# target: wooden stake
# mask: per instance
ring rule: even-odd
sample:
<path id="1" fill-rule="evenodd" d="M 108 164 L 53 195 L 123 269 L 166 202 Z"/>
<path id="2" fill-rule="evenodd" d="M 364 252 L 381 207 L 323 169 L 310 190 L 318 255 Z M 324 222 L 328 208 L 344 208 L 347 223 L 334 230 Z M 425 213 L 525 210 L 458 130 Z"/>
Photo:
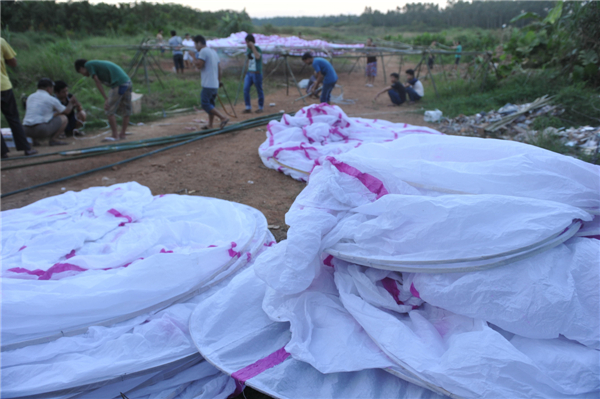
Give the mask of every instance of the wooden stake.
<path id="1" fill-rule="evenodd" d="M 433 84 L 434 90 L 437 98 L 439 99 L 439 96 L 436 85 L 434 80 L 433 75 L 429 66 L 429 65 L 428 61 L 426 65 L 427 66 L 428 74 Z"/>
<path id="2" fill-rule="evenodd" d="M 384 79 L 384 85 L 387 84 L 387 77 L 385 68 L 385 64 L 384 57 L 382 52 L 380 52 L 380 56 L 382 63 L 381 61 L 383 71 Z"/>

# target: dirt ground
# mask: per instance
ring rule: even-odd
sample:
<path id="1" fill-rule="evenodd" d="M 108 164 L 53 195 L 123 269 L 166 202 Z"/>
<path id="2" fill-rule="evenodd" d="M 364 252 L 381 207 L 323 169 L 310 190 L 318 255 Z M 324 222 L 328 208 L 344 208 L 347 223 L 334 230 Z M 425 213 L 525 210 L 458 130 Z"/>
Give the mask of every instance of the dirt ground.
<path id="1" fill-rule="evenodd" d="M 265 139 L 265 128 L 261 127 L 208 138 L 123 165 L 7 197 L 1 200 L 1 209 L 6 210 L 21 207 L 46 197 L 72 190 L 77 191 L 90 187 L 131 181 L 135 181 L 150 188 L 154 194 L 174 193 L 214 197 L 247 204 L 263 212 L 271 226 L 281 226 L 271 230 L 278 241 L 286 237 L 285 214 L 305 184 L 263 166 L 256 150 Z M 356 104 L 340 106 L 349 116 L 381 119 L 418 125 L 424 125 L 422 114 L 416 113 L 420 108 L 419 104 L 391 108 L 387 95 L 382 95 L 375 104 L 372 100 L 374 96 L 384 86 L 381 69 L 374 88 L 366 88 L 363 75 L 358 66 L 351 75 L 345 72 L 339 73 L 339 85 L 343 86 L 344 99 L 354 99 Z M 1 171 L 1 192 L 5 193 L 53 180 L 145 153 L 159 147 L 155 147 L 75 160 Z M 128 140 L 138 140 L 161 136 L 180 134 L 198 130 L 207 116 L 204 111 L 180 116 L 162 119 L 143 125 L 129 127 Z M 300 96 L 294 86 L 286 96 L 286 87 L 277 89 L 265 97 L 265 114 L 271 114 L 283 110 L 287 113 L 294 113 L 303 106 L 302 101 L 293 101 Z M 83 139 L 68 139 L 70 146 L 55 147 L 41 146 L 36 148 L 42 153 L 101 145 L 107 129 L 90 132 Z M 244 108 L 242 100 L 236 107 L 238 118 L 230 120 L 233 123 L 258 116 L 240 114 Z M 31 159 L 2 162 L 2 166 L 29 163 Z M 309 77 L 310 71 L 306 68 L 298 80 Z M 388 62 L 387 72 L 398 66 Z M 23 155 L 12 150 L 10 157 Z M 333 95 L 340 94 L 337 88 Z"/>

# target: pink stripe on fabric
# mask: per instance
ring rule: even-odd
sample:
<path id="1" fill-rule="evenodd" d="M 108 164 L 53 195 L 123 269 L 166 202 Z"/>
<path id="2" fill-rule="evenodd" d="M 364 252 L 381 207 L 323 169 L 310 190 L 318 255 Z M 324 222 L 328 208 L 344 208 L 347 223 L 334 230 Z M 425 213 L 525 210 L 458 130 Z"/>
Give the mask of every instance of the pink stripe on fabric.
<path id="1" fill-rule="evenodd" d="M 420 299 L 420 295 L 419 293 L 414 286 L 415 285 L 411 283 L 410 291 L 413 296 Z"/>
<path id="2" fill-rule="evenodd" d="M 314 122 L 312 116 L 312 114 L 311 109 L 308 109 L 307 112 L 307 117 L 309 120 L 310 124 L 313 124 Z"/>
<path id="3" fill-rule="evenodd" d="M 236 380 L 243 383 L 267 370 L 280 364 L 287 359 L 290 355 L 283 346 L 282 348 L 246 367 L 233 373 L 231 376 Z"/>
<path id="4" fill-rule="evenodd" d="M 24 268 L 18 267 L 14 268 L 12 268 L 7 270 L 7 271 L 16 273 L 34 275 L 39 276 L 37 277 L 41 276 L 45 273 L 42 269 L 37 269 L 32 271 Z"/>
<path id="5" fill-rule="evenodd" d="M 391 278 L 387 277 L 382 280 L 382 284 L 385 289 L 391 294 L 397 304 L 402 305 L 403 305 L 403 303 L 399 298 L 400 294 L 400 290 L 398 288 L 396 281 Z"/>
<path id="6" fill-rule="evenodd" d="M 241 253 L 234 250 L 233 248 L 234 248 L 238 245 L 234 242 L 231 242 L 231 247 L 228 251 L 229 254 L 231 258 L 238 257 L 238 259 L 241 255 Z"/>
<path id="7" fill-rule="evenodd" d="M 160 253 L 173 253 L 173 251 L 171 250 L 168 251 L 163 248 L 164 249 L 161 249 Z"/>
<path id="8" fill-rule="evenodd" d="M 252 260 L 252 256 L 250 252 L 247 252 L 246 254 L 247 262 L 250 262 Z"/>
<path id="9" fill-rule="evenodd" d="M 70 253 L 65 256 L 66 259 L 69 259 L 75 256 L 76 256 L 76 252 L 74 248 Z"/>
<path id="10" fill-rule="evenodd" d="M 377 195 L 375 199 L 378 199 L 385 195 L 389 194 L 382 181 L 371 175 L 366 173 L 364 173 L 353 167 L 345 163 L 336 160 L 334 157 L 329 156 L 325 158 L 332 163 L 340 172 L 345 173 L 349 175 L 358 179 L 368 190 Z"/>
<path id="11" fill-rule="evenodd" d="M 113 208 L 113 209 L 108 210 L 107 212 L 115 216 L 115 217 L 119 217 L 126 218 L 128 221 L 128 223 L 131 223 L 133 220 L 130 216 L 124 215 L 120 213 L 120 212 Z"/>
<path id="12" fill-rule="evenodd" d="M 50 268 L 42 275 L 37 280 L 49 280 L 52 276 L 52 275 L 56 273 L 60 273 L 66 271 L 84 271 L 88 270 L 75 265 L 67 263 L 57 263 Z"/>
<path id="13" fill-rule="evenodd" d="M 333 257 L 332 255 L 328 255 L 323 261 L 323 262 L 326 266 L 333 267 L 334 267 L 333 262 L 332 264 Z"/>
<path id="14" fill-rule="evenodd" d="M 277 155 L 282 151 L 303 151 L 306 157 L 310 160 L 312 160 L 308 152 L 308 150 L 312 150 L 317 151 L 317 149 L 313 147 L 304 147 L 303 143 L 301 143 L 300 146 L 290 147 L 281 147 L 276 150 L 273 154 L 273 158 L 275 158 L 276 160 Z"/>
<path id="15" fill-rule="evenodd" d="M 19 251 L 23 250 L 27 248 L 28 247 L 24 245 L 24 246 L 21 247 L 18 251 Z"/>
<path id="16" fill-rule="evenodd" d="M 314 143 L 314 140 L 312 138 L 308 137 L 305 127 L 302 127 L 302 130 L 303 134 L 307 139 L 309 143 L 310 144 Z"/>
<path id="17" fill-rule="evenodd" d="M 267 243 L 262 244 L 267 247 L 271 247 L 272 245 L 276 244 L 276 241 L 271 241 Z"/>

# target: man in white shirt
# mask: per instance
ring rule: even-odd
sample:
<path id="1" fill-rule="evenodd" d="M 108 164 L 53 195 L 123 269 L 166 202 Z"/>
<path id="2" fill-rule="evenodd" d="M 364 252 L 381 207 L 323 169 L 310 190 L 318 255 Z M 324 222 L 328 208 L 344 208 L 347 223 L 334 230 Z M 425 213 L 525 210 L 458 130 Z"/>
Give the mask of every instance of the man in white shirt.
<path id="1" fill-rule="evenodd" d="M 193 65 L 194 61 L 194 57 L 193 57 L 191 52 L 187 50 L 185 52 L 184 50 L 184 55 L 183 59 L 186 67 L 190 69 Z M 182 43 L 184 47 L 192 48 L 196 47 L 194 42 L 191 38 L 189 33 L 186 33 Z"/>
<path id="2" fill-rule="evenodd" d="M 424 96 L 424 89 L 422 84 L 419 80 L 415 78 L 414 71 L 415 70 L 409 69 L 405 72 L 408 79 L 405 85 L 406 89 L 405 90 L 409 97 L 411 103 L 418 101 Z"/>
<path id="3" fill-rule="evenodd" d="M 214 117 L 217 116 L 220 120 L 220 128 L 224 128 L 229 121 L 226 117 L 215 108 L 215 103 L 218 93 L 218 89 L 221 85 L 221 68 L 218 54 L 212 49 L 207 47 L 205 37 L 198 35 L 194 37 L 195 46 L 198 51 L 196 58 L 196 64 L 201 71 L 201 82 L 202 86 L 201 97 L 201 107 L 209 114 L 209 124 L 202 129 L 209 129 L 213 128 Z"/>
<path id="4" fill-rule="evenodd" d="M 54 91 L 54 82 L 47 78 L 43 78 L 37 83 L 38 90 L 29 96 L 26 103 L 26 113 L 23 122 L 24 131 L 26 135 L 34 139 L 48 139 L 50 146 L 69 144 L 57 140 L 60 135 L 63 134 L 68 123 L 67 115 L 72 111 L 76 101 L 73 96 L 65 107 L 58 99 L 52 95 Z"/>

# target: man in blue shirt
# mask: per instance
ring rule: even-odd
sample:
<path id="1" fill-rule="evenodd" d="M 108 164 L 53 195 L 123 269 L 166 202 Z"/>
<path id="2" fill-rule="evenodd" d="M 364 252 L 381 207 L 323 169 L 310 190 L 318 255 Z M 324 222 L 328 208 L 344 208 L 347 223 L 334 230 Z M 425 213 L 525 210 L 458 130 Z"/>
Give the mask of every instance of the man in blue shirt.
<path id="1" fill-rule="evenodd" d="M 302 57 L 303 62 L 308 65 L 312 65 L 317 75 L 317 79 L 314 86 L 313 92 L 317 90 L 322 82 L 323 86 L 320 99 L 321 103 L 330 103 L 331 93 L 337 82 L 338 77 L 332 65 L 328 61 L 323 58 L 318 57 L 314 58 L 310 52 L 306 52 Z"/>
<path id="2" fill-rule="evenodd" d="M 184 67 L 183 52 L 181 48 L 183 44 L 181 37 L 177 36 L 176 31 L 172 29 L 171 33 L 171 37 L 168 42 L 168 43 L 172 50 L 174 65 L 176 73 L 182 73 L 183 75 Z"/>

